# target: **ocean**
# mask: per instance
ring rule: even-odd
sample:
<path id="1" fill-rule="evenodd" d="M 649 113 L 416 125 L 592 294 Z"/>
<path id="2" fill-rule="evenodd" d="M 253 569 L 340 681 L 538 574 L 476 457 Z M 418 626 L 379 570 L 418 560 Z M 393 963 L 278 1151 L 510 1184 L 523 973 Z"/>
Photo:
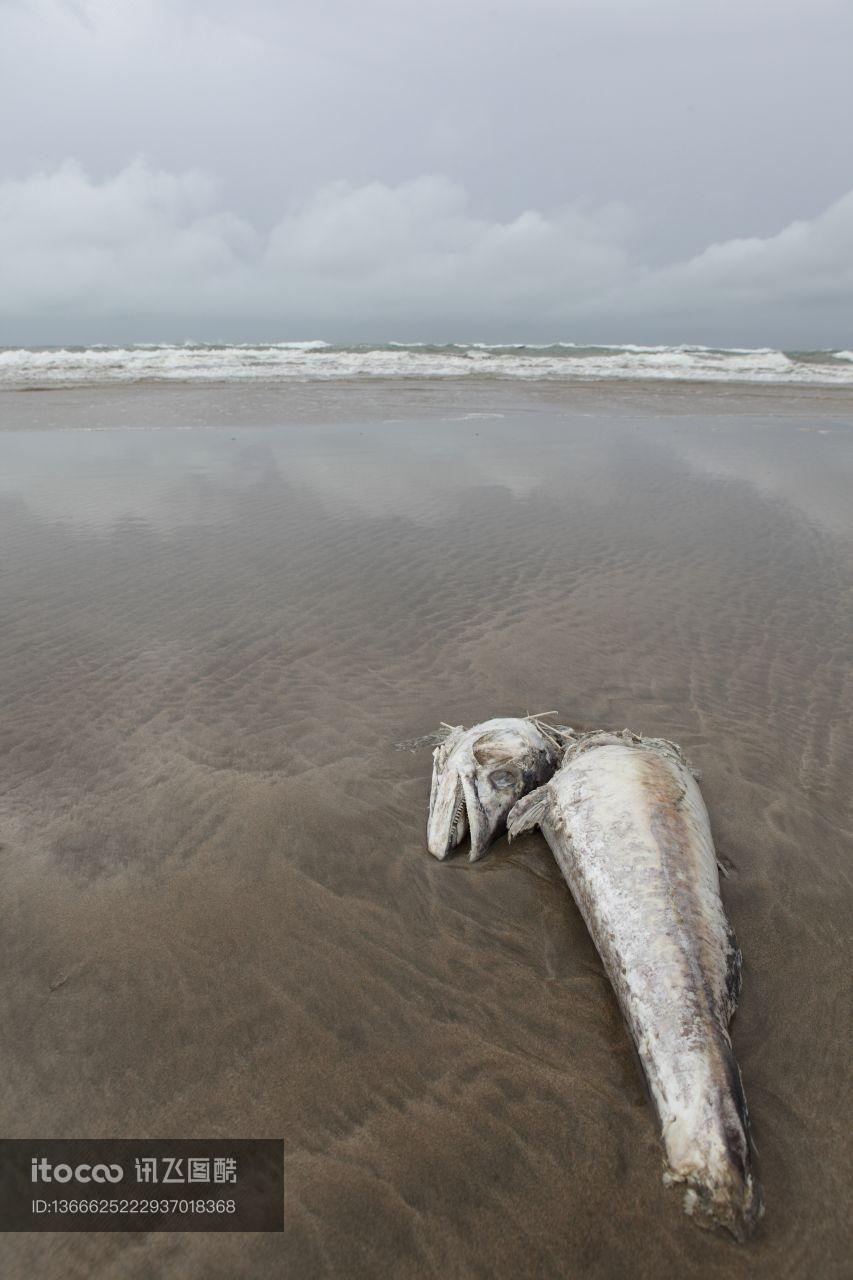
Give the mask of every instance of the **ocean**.
<path id="1" fill-rule="evenodd" d="M 0 388 L 28 388 L 151 381 L 284 379 L 303 380 L 406 378 L 484 378 L 528 380 L 599 380 L 652 379 L 678 381 L 817 385 L 853 387 L 853 350 L 784 351 L 772 349 L 720 349 L 702 346 L 581 345 L 562 341 L 550 345 L 462 343 L 435 344 L 392 342 L 381 344 L 340 345 L 316 340 L 255 343 L 224 343 L 198 342 L 18 348 L 0 348 Z"/>

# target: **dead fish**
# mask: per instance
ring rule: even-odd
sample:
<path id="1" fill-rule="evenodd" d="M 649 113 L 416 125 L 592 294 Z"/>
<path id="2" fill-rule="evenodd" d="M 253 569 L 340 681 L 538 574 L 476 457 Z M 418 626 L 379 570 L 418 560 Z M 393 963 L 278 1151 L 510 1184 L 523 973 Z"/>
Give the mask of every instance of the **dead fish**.
<path id="1" fill-rule="evenodd" d="M 429 851 L 439 859 L 445 859 L 470 831 L 470 862 L 481 858 L 493 840 L 504 831 L 508 813 L 520 798 L 552 776 L 560 760 L 562 748 L 560 740 L 537 716 L 521 718 L 496 718 L 467 729 L 461 726 L 446 726 L 447 736 L 434 752 L 427 836 Z"/>
<path id="2" fill-rule="evenodd" d="M 719 1224 L 743 1241 L 762 1212 L 761 1192 L 751 1170 L 751 1145 L 747 1107 L 728 1029 L 741 987 L 741 956 L 721 901 L 716 857 L 707 812 L 696 781 L 677 746 L 662 739 L 641 738 L 626 731 L 621 735 L 599 732 L 582 735 L 566 749 L 561 767 L 549 782 L 517 803 L 508 817 L 509 838 L 538 825 L 554 853 L 603 962 L 638 1051 L 661 1125 L 666 1167 L 663 1181 L 685 1186 L 684 1208 L 704 1225 Z"/>

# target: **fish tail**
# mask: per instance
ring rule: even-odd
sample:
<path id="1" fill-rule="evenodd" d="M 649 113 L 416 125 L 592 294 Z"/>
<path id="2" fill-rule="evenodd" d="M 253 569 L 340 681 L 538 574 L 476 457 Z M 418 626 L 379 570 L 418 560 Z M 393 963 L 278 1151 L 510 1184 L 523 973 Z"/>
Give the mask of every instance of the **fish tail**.
<path id="1" fill-rule="evenodd" d="M 730 1233 L 738 1242 L 743 1243 L 751 1236 L 764 1210 L 763 1197 L 760 1185 L 752 1171 L 744 1173 L 735 1172 L 721 1178 L 718 1172 L 712 1176 L 699 1174 L 670 1180 L 683 1182 L 685 1186 L 684 1199 L 684 1211 L 694 1218 L 701 1227 L 721 1227 Z"/>
<path id="2" fill-rule="evenodd" d="M 664 1176 L 667 1183 L 680 1183 L 685 1187 L 684 1208 L 701 1226 L 722 1226 L 741 1243 L 751 1235 L 763 1212 L 763 1196 L 753 1169 L 753 1153 L 748 1112 L 739 1070 L 726 1035 L 721 1032 L 715 1072 L 717 1083 L 704 1098 L 696 1100 L 683 1117 L 677 1117 L 667 1125 L 664 1134 L 668 1168 Z"/>

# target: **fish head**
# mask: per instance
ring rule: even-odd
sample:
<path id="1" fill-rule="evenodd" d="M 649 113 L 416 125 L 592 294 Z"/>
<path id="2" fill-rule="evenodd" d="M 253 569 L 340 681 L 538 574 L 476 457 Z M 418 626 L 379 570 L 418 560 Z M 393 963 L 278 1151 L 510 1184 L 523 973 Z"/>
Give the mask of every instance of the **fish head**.
<path id="1" fill-rule="evenodd" d="M 427 837 L 429 851 L 441 861 L 470 834 L 469 861 L 476 861 L 484 855 L 492 842 L 505 830 L 508 813 L 520 798 L 549 779 L 559 764 L 561 750 L 556 739 L 532 718 L 498 718 L 478 724 L 467 730 L 460 726 L 453 729 L 434 753 Z"/>

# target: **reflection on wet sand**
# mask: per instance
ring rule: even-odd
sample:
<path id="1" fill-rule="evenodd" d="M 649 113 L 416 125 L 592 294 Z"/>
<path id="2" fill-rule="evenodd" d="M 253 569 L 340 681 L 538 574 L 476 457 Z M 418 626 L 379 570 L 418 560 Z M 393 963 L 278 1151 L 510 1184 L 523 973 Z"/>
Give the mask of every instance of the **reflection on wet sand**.
<path id="1" fill-rule="evenodd" d="M 842 1126 L 844 939 L 850 901 L 840 889 L 849 830 L 850 513 L 840 498 L 851 469 L 850 404 L 801 396 L 787 415 L 755 397 L 601 398 L 563 404 L 553 391 L 456 388 L 373 393 L 369 416 L 299 422 L 283 407 L 280 426 L 254 426 L 271 414 L 201 389 L 180 393 L 186 418 L 223 424 L 175 431 L 175 401 L 148 400 L 150 430 L 11 430 L 0 435 L 4 615 L 1 628 L 4 942 L 2 1009 L 9 1064 L 3 1078 L 4 1131 L 9 1135 L 283 1135 L 287 1154 L 284 1237 L 4 1237 L 5 1275 L 145 1276 L 168 1266 L 190 1276 L 303 1276 L 830 1275 L 843 1272 Z M 719 851 L 731 869 L 723 894 L 746 957 L 744 996 L 733 1034 L 753 1113 L 768 1215 L 747 1251 L 697 1231 L 660 1184 L 660 1155 L 639 1071 L 595 952 L 543 842 L 531 835 L 474 866 L 430 859 L 423 840 L 431 756 L 392 748 L 449 718 L 462 723 L 536 707 L 558 707 L 570 723 L 624 726 L 677 739 L 701 770 Z M 140 411 L 131 389 L 105 406 L 89 391 L 92 420 L 125 421 Z M 45 425 L 29 403 L 21 428 Z"/>

